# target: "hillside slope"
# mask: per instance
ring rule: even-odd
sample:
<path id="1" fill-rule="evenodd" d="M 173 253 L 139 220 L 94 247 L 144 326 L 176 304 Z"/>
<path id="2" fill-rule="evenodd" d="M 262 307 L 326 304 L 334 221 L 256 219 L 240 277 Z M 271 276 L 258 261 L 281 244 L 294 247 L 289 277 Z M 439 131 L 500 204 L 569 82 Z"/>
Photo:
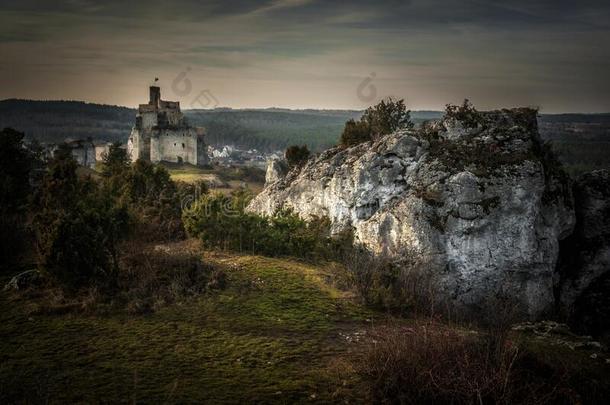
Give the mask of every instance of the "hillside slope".
<path id="1" fill-rule="evenodd" d="M 228 276 L 227 288 L 175 303 L 148 314 L 127 315 L 124 311 L 88 312 L 53 305 L 53 299 L 42 290 L 28 290 L 22 294 L 0 290 L 0 403 L 372 403 L 367 386 L 376 382 L 355 372 L 352 356 L 369 345 L 376 345 L 374 334 L 390 326 L 413 332 L 416 321 L 373 311 L 358 304 L 351 294 L 329 285 L 334 273 L 329 266 L 314 266 L 292 260 L 202 251 L 203 260 L 224 268 Z M 526 325 L 510 340 L 527 346 L 528 353 L 537 353 L 547 364 L 570 365 L 564 372 L 576 376 L 576 384 L 595 398 L 607 393 L 608 369 L 605 358 L 597 346 L 584 346 L 564 332 L 559 335 L 551 333 L 554 323 L 539 325 Z M 192 243 L 187 242 L 157 246 L 173 255 Z M 477 332 L 453 326 L 459 334 L 471 335 Z M 440 362 L 425 367 L 446 367 Z"/>
<path id="2" fill-rule="evenodd" d="M 322 269 L 292 261 L 249 256 L 216 255 L 205 259 L 226 267 L 228 274 L 228 286 L 225 290 L 165 308 L 153 314 L 130 316 L 123 313 L 90 316 L 67 313 L 44 313 L 38 301 L 0 291 L 0 402 L 11 403 L 11 398 L 27 398 L 30 402 L 93 403 L 103 402 L 186 403 L 211 401 L 220 402 L 292 403 L 311 399 L 330 400 L 334 388 L 330 386 L 326 369 L 330 359 L 348 349 L 342 334 L 368 327 L 371 313 L 352 302 L 349 295 L 325 284 L 323 278 L 329 275 Z"/>
<path id="3" fill-rule="evenodd" d="M 248 210 L 261 215 L 271 215 L 279 210 L 290 209 L 304 218 L 328 217 L 335 233 L 352 231 L 355 239 L 373 252 L 406 260 L 416 257 L 424 263 L 427 272 L 438 279 L 452 304 L 472 309 L 483 306 L 486 298 L 502 292 L 511 296 L 532 319 L 551 311 L 555 301 L 553 291 L 559 242 L 571 233 L 575 221 L 572 197 L 565 174 L 542 146 L 537 128 L 536 112 L 530 108 L 467 113 L 448 115 L 428 129 L 398 131 L 375 140 L 344 148 L 329 149 L 265 187 L 249 204 Z"/>

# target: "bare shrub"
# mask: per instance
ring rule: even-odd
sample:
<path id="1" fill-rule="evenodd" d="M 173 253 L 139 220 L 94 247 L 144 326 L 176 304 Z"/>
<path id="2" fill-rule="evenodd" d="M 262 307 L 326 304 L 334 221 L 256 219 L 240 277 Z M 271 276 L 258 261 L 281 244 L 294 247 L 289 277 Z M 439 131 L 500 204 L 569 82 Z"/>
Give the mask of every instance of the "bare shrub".
<path id="1" fill-rule="evenodd" d="M 181 240 L 185 237 L 184 227 L 180 218 L 165 217 L 161 218 L 151 209 L 141 209 L 136 212 L 132 212 L 132 216 L 133 220 L 131 225 L 130 234 L 130 239 L 133 241 L 138 240 L 144 243 L 151 242 L 167 242 Z"/>
<path id="2" fill-rule="evenodd" d="M 393 312 L 426 315 L 433 315 L 440 301 L 439 284 L 436 276 L 425 263 L 411 258 L 398 262 L 394 261 L 387 257 L 375 255 L 360 247 L 356 247 L 346 252 L 342 261 L 346 269 L 348 283 L 358 294 L 365 303 Z"/>
<path id="3" fill-rule="evenodd" d="M 525 403 L 529 404 L 565 402 L 570 403 L 569 391 L 560 387 L 564 380 L 558 370 L 550 369 L 529 352 L 526 356 L 511 340 L 504 340 L 497 350 L 491 348 L 480 335 L 473 331 L 461 330 L 444 325 L 432 320 L 418 321 L 413 326 L 384 326 L 373 329 L 369 334 L 369 338 L 352 355 L 352 367 L 367 385 L 371 401 L 378 402 L 403 403 L 466 404 L 483 403 L 506 404 Z M 547 367 L 544 373 L 530 372 L 532 367 Z"/>
<path id="4" fill-rule="evenodd" d="M 84 295 L 80 301 L 81 305 L 81 309 L 85 312 L 90 313 L 95 311 L 100 306 L 104 299 L 103 295 L 97 287 L 93 286 L 86 290 Z"/>
<path id="5" fill-rule="evenodd" d="M 125 310 L 131 314 L 143 314 L 153 312 L 167 305 L 200 295 L 212 290 L 225 289 L 227 282 L 227 276 L 223 269 L 203 262 L 201 258 L 202 252 L 199 242 L 185 241 L 168 245 L 157 245 L 146 243 L 140 240 L 131 240 L 121 244 L 116 286 L 112 289 L 102 288 L 94 284 L 69 293 L 48 279 L 44 279 L 44 288 L 30 288 L 18 293 L 30 300 L 28 311 L 31 315 L 40 314 L 58 314 L 71 313 L 104 314 Z"/>
<path id="6" fill-rule="evenodd" d="M 477 312 L 475 323 L 481 331 L 484 337 L 484 341 L 487 345 L 488 352 L 496 357 L 501 356 L 502 347 L 507 340 L 514 324 L 522 319 L 523 311 L 521 306 L 517 300 L 512 296 L 507 294 L 500 290 L 494 295 L 488 297 L 483 300 Z"/>
<path id="7" fill-rule="evenodd" d="M 124 246 L 121 262 L 121 273 L 119 279 L 119 288 L 122 298 L 127 302 L 126 307 L 128 312 L 134 314 L 151 312 L 160 307 L 175 302 L 179 302 L 189 297 L 200 295 L 209 288 L 224 288 L 226 281 L 221 270 L 209 265 L 204 264 L 195 252 L 187 250 L 165 249 L 161 246 L 153 247 L 147 247 L 139 243 L 133 243 Z"/>
<path id="8" fill-rule="evenodd" d="M 376 257 L 366 250 L 357 246 L 352 249 L 345 251 L 342 260 L 347 272 L 346 277 L 346 284 L 353 288 L 364 301 L 368 301 L 372 287 L 372 283 L 376 273 L 380 272 L 382 268 L 386 265 L 385 261 Z"/>
<path id="9" fill-rule="evenodd" d="M 403 262 L 399 267 L 399 276 L 397 282 L 400 295 L 400 301 L 403 307 L 411 311 L 412 314 L 417 315 L 435 316 L 442 313 L 441 309 L 443 308 L 444 300 L 441 292 L 439 280 L 436 274 L 426 262 L 411 259 L 411 262 Z"/>

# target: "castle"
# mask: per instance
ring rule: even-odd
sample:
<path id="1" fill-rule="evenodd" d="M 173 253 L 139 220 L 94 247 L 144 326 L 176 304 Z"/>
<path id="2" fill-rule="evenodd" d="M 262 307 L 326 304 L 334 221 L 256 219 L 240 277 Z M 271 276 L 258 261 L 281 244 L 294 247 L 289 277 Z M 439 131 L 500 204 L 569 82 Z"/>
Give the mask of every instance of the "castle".
<path id="1" fill-rule="evenodd" d="M 162 161 L 181 163 L 189 163 L 195 165 L 204 165 L 208 163 L 207 149 L 205 145 L 203 128 L 197 128 L 190 126 L 180 109 L 179 102 L 161 100 L 160 88 L 156 86 L 150 86 L 150 99 L 148 104 L 140 104 L 135 124 L 128 140 L 128 148 L 132 161 L 141 159 L 155 163 Z"/>

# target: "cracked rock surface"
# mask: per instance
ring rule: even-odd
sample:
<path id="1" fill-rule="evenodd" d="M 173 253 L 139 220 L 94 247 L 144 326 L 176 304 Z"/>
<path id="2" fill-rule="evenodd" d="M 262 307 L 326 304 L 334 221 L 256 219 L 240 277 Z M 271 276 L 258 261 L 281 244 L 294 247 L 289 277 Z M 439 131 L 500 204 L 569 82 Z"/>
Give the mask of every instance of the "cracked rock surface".
<path id="1" fill-rule="evenodd" d="M 290 208 L 303 217 L 326 216 L 331 220 L 333 232 L 351 230 L 356 240 L 374 252 L 400 258 L 414 255 L 437 274 L 443 289 L 454 302 L 466 306 L 476 306 L 491 294 L 510 293 L 532 319 L 552 310 L 555 303 L 553 291 L 559 281 L 556 272 L 559 242 L 572 232 L 575 220 L 571 190 L 568 177 L 560 170 L 541 142 L 537 129 L 536 112 L 528 108 L 481 113 L 481 120 L 475 124 L 450 117 L 422 129 L 396 132 L 376 140 L 345 149 L 333 148 L 311 159 L 301 168 L 297 168 L 284 175 L 275 170 L 265 188 L 249 205 L 249 211 L 271 216 L 278 208 Z"/>

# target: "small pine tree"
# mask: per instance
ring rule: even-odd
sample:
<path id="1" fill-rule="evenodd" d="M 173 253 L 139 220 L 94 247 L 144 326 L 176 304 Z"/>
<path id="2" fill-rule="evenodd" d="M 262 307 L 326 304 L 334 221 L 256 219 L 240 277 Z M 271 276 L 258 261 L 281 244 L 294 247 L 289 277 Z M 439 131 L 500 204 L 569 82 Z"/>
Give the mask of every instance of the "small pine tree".
<path id="1" fill-rule="evenodd" d="M 395 100 L 390 97 L 367 109 L 359 121 L 351 119 L 347 121 L 340 139 L 340 145 L 343 147 L 348 147 L 376 139 L 381 136 L 386 135 L 401 129 L 408 129 L 413 127 L 413 123 L 410 119 L 410 111 L 407 110 L 403 99 Z"/>
<path id="2" fill-rule="evenodd" d="M 0 268 L 15 264 L 24 250 L 26 237 L 24 224 L 27 209 L 28 197 L 31 189 L 30 184 L 30 175 L 34 162 L 33 156 L 23 145 L 24 134 L 9 128 L 0 131 L 0 260 Z"/>
<path id="3" fill-rule="evenodd" d="M 340 139 L 340 145 L 344 147 L 348 147 L 372 140 L 370 125 L 364 120 L 356 121 L 353 119 L 349 119 L 346 123 Z"/>
<path id="4" fill-rule="evenodd" d="M 299 145 L 294 145 L 287 148 L 285 152 L 285 157 L 288 164 L 291 168 L 303 165 L 310 157 L 310 151 L 306 145 L 298 146 Z"/>
<path id="5" fill-rule="evenodd" d="M 76 171 L 78 166 L 67 147 L 61 147 L 51 161 L 36 198 L 37 212 L 33 220 L 33 228 L 35 233 L 40 267 L 65 288 L 72 290 L 95 283 L 103 286 L 112 287 L 116 285 L 117 275 L 117 244 L 127 230 L 128 218 L 127 210 L 123 207 L 117 206 L 114 199 L 107 193 L 102 191 L 90 178 L 80 179 Z"/>
<path id="6" fill-rule="evenodd" d="M 410 119 L 410 111 L 407 110 L 403 99 L 396 100 L 390 97 L 382 100 L 376 105 L 368 108 L 363 115 L 361 120 L 367 122 L 370 128 L 373 137 L 377 137 L 389 134 L 398 130 L 412 128 L 413 124 Z"/>
<path id="7" fill-rule="evenodd" d="M 102 155 L 102 165 L 101 172 L 103 179 L 103 183 L 107 191 L 114 196 L 119 196 L 126 181 L 130 167 L 130 161 L 126 150 L 122 148 L 120 142 L 116 142 L 110 146 L 109 151 Z"/>
<path id="8" fill-rule="evenodd" d="M 461 105 L 455 105 L 447 104 L 445 111 L 445 117 L 454 119 L 461 122 L 466 128 L 475 128 L 483 123 L 483 117 L 481 113 L 477 111 L 471 102 L 466 98 Z"/>

